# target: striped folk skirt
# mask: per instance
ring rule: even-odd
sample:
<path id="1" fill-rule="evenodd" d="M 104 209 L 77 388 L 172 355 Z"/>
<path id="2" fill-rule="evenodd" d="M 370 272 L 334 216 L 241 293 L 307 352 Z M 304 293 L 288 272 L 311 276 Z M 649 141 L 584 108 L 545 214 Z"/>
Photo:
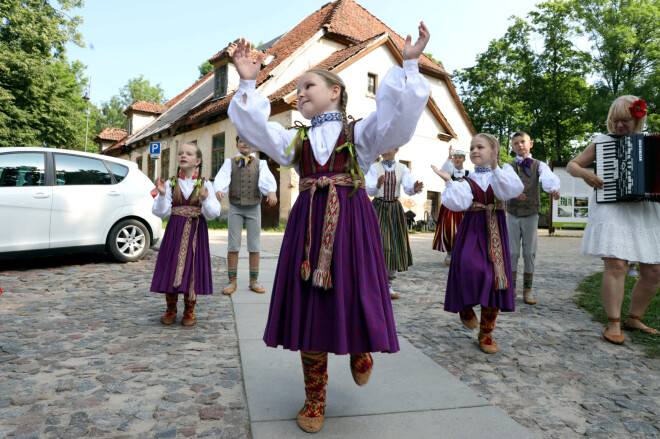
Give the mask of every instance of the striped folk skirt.
<path id="1" fill-rule="evenodd" d="M 401 204 L 398 200 L 388 201 L 378 198 L 374 198 L 372 202 L 378 218 L 381 234 L 382 245 L 384 253 L 385 265 L 388 270 L 403 271 L 407 271 L 408 267 L 413 265 L 412 253 L 410 247 L 407 227 L 403 208 Z"/>
<path id="2" fill-rule="evenodd" d="M 464 215 L 464 212 L 454 212 L 442 205 L 440 208 L 432 249 L 442 252 L 452 252 L 454 245 L 454 239 L 458 230 L 459 225 Z"/>

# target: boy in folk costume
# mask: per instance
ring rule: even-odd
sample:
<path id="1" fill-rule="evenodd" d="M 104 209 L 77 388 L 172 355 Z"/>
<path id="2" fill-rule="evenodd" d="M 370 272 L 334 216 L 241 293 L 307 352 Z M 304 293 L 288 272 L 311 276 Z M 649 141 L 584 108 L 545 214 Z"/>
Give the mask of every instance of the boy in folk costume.
<path id="1" fill-rule="evenodd" d="M 398 200 L 401 186 L 406 194 L 410 196 L 420 193 L 424 186 L 422 182 L 416 181 L 406 166 L 394 160 L 395 155 L 400 148 L 396 148 L 382 154 L 382 161 L 371 166 L 365 178 L 366 191 L 368 195 L 374 197 L 372 201 L 378 217 L 385 260 L 388 276 L 390 295 L 392 299 L 398 299 L 400 295 L 392 289 L 392 282 L 396 277 L 397 271 L 405 271 L 413 264 L 406 222 L 403 207 Z"/>
<path id="2" fill-rule="evenodd" d="M 456 212 L 449 210 L 446 206 L 441 205 L 438 217 L 437 225 L 432 247 L 435 250 L 447 253 L 445 260 L 445 264 L 449 265 L 451 261 L 451 256 L 453 247 L 454 239 L 460 223 L 464 215 L 464 212 Z M 469 171 L 462 168 L 466 157 L 466 152 L 459 150 L 454 151 L 452 145 L 449 148 L 449 157 L 440 169 L 449 174 L 453 181 L 461 180 L 468 176 Z M 431 167 L 436 174 L 440 175 L 437 168 L 433 165 Z"/>
<path id="3" fill-rule="evenodd" d="M 229 280 L 227 286 L 221 292 L 226 295 L 233 293 L 237 287 L 237 269 L 243 224 L 246 223 L 249 258 L 249 275 L 250 281 L 249 288 L 256 293 L 265 293 L 265 289 L 258 281 L 260 257 L 261 207 L 262 194 L 267 197 L 268 204 L 273 207 L 277 202 L 276 192 L 277 184 L 265 161 L 261 161 L 252 150 L 252 147 L 244 143 L 237 135 L 236 140 L 238 154 L 232 159 L 226 159 L 223 165 L 218 172 L 214 181 L 214 188 L 217 200 L 221 202 L 227 192 L 229 196 L 228 227 L 228 246 L 227 263 Z"/>
<path id="4" fill-rule="evenodd" d="M 512 140 L 513 149 L 517 156 L 515 161 L 510 164 L 523 183 L 525 188 L 522 194 L 516 198 L 507 201 L 506 206 L 512 271 L 514 291 L 516 286 L 517 268 L 520 255 L 521 239 L 524 264 L 523 287 L 523 294 L 524 302 L 531 305 L 536 303 L 532 290 L 535 258 L 537 247 L 538 213 L 540 209 L 540 187 L 556 200 L 559 198 L 560 180 L 549 168 L 547 164 L 532 158 L 530 153 L 533 143 L 527 133 L 522 130 L 514 134 Z"/>

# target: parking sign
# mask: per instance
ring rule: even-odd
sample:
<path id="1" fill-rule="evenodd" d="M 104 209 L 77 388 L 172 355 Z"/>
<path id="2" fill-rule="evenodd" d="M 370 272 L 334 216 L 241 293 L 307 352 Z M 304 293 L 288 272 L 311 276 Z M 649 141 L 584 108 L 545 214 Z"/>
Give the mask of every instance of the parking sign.
<path id="1" fill-rule="evenodd" d="M 150 154 L 160 154 L 161 150 L 161 143 L 159 142 L 151 142 L 150 145 Z"/>

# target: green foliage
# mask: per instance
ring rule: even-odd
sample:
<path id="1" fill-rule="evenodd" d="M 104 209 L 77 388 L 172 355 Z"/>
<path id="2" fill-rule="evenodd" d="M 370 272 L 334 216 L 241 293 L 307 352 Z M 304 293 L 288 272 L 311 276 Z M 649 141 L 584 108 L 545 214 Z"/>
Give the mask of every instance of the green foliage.
<path id="1" fill-rule="evenodd" d="M 81 96 L 85 81 L 83 77 L 84 67 L 79 61 L 69 62 L 65 55 L 65 46 L 69 41 L 82 46 L 82 38 L 77 29 L 82 20 L 79 16 L 69 16 L 70 11 L 83 5 L 82 0 L 61 0 L 57 1 L 37 0 L 26 1 L 14 0 L 0 0 L 0 116 L 0 146 L 11 146 L 16 145 L 62 147 L 80 149 L 84 142 L 84 132 L 86 117 L 86 105 Z M 54 7 L 52 3 L 58 4 L 59 8 Z"/>
<path id="2" fill-rule="evenodd" d="M 591 313 L 593 318 L 604 325 L 607 325 L 607 316 L 603 307 L 601 295 L 602 273 L 597 273 L 586 278 L 579 284 L 578 289 L 579 293 L 575 299 L 577 304 Z M 636 343 L 646 345 L 647 349 L 646 354 L 651 357 L 660 358 L 660 337 L 655 336 L 643 333 L 639 331 L 625 331 L 627 340 L 631 339 Z M 660 327 L 660 293 L 651 301 L 643 318 L 643 323 L 651 327 L 656 328 Z M 625 289 L 622 307 L 623 320 L 625 320 L 625 311 L 629 308 L 630 302 L 630 295 L 637 279 L 626 277 Z"/>
<path id="3" fill-rule="evenodd" d="M 114 96 L 108 101 L 101 104 L 99 119 L 96 120 L 95 129 L 97 133 L 101 131 L 106 127 L 127 128 L 127 120 L 123 111 L 136 101 L 140 100 L 164 104 L 166 100 L 163 90 L 159 84 L 152 86 L 149 80 L 145 79 L 143 75 L 128 80 L 127 84 L 119 90 L 119 94 Z"/>
<path id="4" fill-rule="evenodd" d="M 494 134 L 507 151 L 510 144 L 509 135 L 518 130 L 528 131 L 534 143 L 533 156 L 543 160 L 568 160 L 578 154 L 595 132 L 606 132 L 606 119 L 610 104 L 620 94 L 633 94 L 642 97 L 648 104 L 648 131 L 660 131 L 660 118 L 656 115 L 660 110 L 660 31 L 660 0 L 551 0 L 540 4 L 526 18 L 512 17 L 512 24 L 501 38 L 492 41 L 486 51 L 478 55 L 474 66 L 454 72 L 459 93 L 477 131 Z M 576 43 L 585 34 L 593 44 L 590 51 L 581 50 Z M 535 51 L 529 41 L 534 41 Z"/>
<path id="5" fill-rule="evenodd" d="M 444 67 L 442 62 L 434 58 L 432 54 L 430 53 L 424 53 L 427 57 L 437 64 Z"/>
<path id="6" fill-rule="evenodd" d="M 200 74 L 199 75 L 198 79 L 200 79 L 208 74 L 214 70 L 213 66 L 210 62 L 206 61 L 205 62 L 201 64 L 198 68 Z"/>

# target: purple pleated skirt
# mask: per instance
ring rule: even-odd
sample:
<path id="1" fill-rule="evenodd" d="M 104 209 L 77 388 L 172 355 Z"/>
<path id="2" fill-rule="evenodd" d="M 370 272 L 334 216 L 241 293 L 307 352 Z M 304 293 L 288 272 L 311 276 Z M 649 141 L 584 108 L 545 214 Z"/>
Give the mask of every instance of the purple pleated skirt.
<path id="1" fill-rule="evenodd" d="M 376 352 L 397 352 L 399 348 L 390 296 L 378 222 L 374 209 L 365 191 L 359 188 L 352 197 L 347 197 L 353 188 L 337 186 L 340 203 L 339 216 L 334 244 L 331 268 L 333 287 L 327 290 L 313 287 L 310 279 L 306 281 L 302 279 L 300 271 L 304 258 L 305 238 L 309 215 L 310 191 L 301 192 L 290 214 L 279 257 L 264 340 L 268 347 L 282 346 L 290 350 L 330 352 L 337 354 Z M 310 264 L 313 272 L 317 268 L 325 208 L 328 194 L 328 189 L 317 189 L 313 202 Z M 332 174 L 319 174 L 315 177 Z"/>
<path id="2" fill-rule="evenodd" d="M 203 216 L 193 219 L 181 285 L 177 289 L 173 286 L 181 240 L 184 230 L 186 218 L 179 216 L 170 216 L 159 250 L 151 286 L 151 292 L 172 293 L 188 293 L 191 280 L 193 263 L 193 232 L 198 221 L 196 245 L 194 260 L 194 290 L 197 295 L 213 295 L 212 275 L 207 224 Z"/>
<path id="3" fill-rule="evenodd" d="M 488 260 L 487 215 L 485 211 L 467 211 L 462 220 L 455 239 L 445 298 L 444 310 L 455 313 L 467 307 L 478 305 L 489 307 L 496 307 L 505 312 L 511 312 L 515 310 L 515 302 L 510 259 L 508 234 L 504 210 L 497 210 L 496 213 L 502 244 L 504 264 L 508 285 L 507 289 L 494 290 L 494 270 L 492 261 Z"/>

